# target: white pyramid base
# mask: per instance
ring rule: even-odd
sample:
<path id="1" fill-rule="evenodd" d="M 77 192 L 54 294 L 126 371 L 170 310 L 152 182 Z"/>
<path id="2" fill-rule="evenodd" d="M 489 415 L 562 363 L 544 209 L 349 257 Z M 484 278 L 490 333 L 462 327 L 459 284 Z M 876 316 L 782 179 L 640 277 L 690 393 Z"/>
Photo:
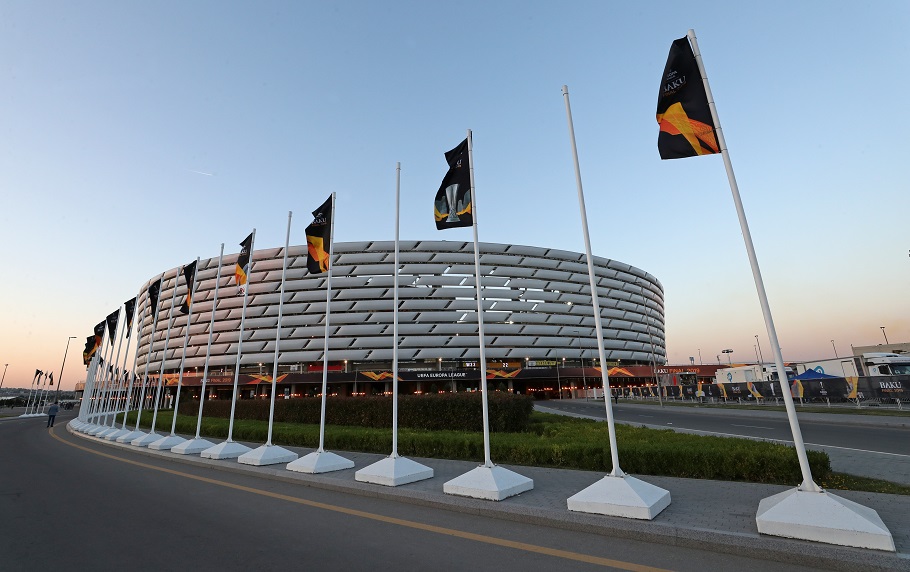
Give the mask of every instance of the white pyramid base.
<path id="1" fill-rule="evenodd" d="M 263 445 L 238 457 L 238 463 L 259 466 L 286 463 L 296 460 L 299 455 L 281 447 L 273 445 Z"/>
<path id="2" fill-rule="evenodd" d="M 846 546 L 875 549 L 894 552 L 896 548 L 891 534 L 875 510 L 827 492 L 811 492 L 792 489 L 760 500 L 756 518 L 759 533 Z"/>
<path id="3" fill-rule="evenodd" d="M 119 430 L 109 433 L 104 436 L 104 439 L 110 441 L 114 441 L 118 438 L 129 433 L 129 431 L 125 429 L 119 429 Z"/>
<path id="4" fill-rule="evenodd" d="M 214 444 L 207 440 L 199 438 L 193 438 L 195 439 L 188 440 L 171 448 L 171 452 L 184 455 L 199 454 L 203 451 L 214 446 Z"/>
<path id="5" fill-rule="evenodd" d="M 135 430 L 116 438 L 116 442 L 121 443 L 129 443 L 133 440 L 140 437 L 144 436 L 145 434 L 144 432 Z"/>
<path id="6" fill-rule="evenodd" d="M 162 436 L 157 434 L 158 433 L 151 432 L 135 439 L 129 442 L 131 445 L 141 447 L 146 447 L 152 443 L 162 438 Z"/>
<path id="7" fill-rule="evenodd" d="M 82 433 L 86 434 L 91 430 L 97 427 L 95 424 L 90 423 L 86 423 L 78 429 Z"/>
<path id="8" fill-rule="evenodd" d="M 323 451 L 317 451 L 308 454 L 298 459 L 287 465 L 288 470 L 305 473 L 315 474 L 353 468 L 355 463 L 334 453 Z"/>
<path id="9" fill-rule="evenodd" d="M 574 511 L 645 520 L 651 520 L 671 503 L 670 493 L 666 490 L 628 475 L 618 477 L 609 475 L 567 499 L 568 510 Z"/>
<path id="10" fill-rule="evenodd" d="M 109 434 L 117 431 L 117 429 L 112 427 L 104 427 L 99 431 L 93 434 L 97 437 L 102 438 Z"/>
<path id="11" fill-rule="evenodd" d="M 200 455 L 203 458 L 216 459 L 214 460 L 233 459 L 251 450 L 250 448 L 237 442 L 229 441 L 225 441 L 209 448 L 201 452 Z"/>
<path id="12" fill-rule="evenodd" d="M 22 414 L 19 416 L 17 417 L 21 418 L 24 418 L 37 417 L 41 416 L 41 414 L 35 413 L 32 413 L 28 414 Z"/>
<path id="13" fill-rule="evenodd" d="M 459 496 L 498 501 L 533 489 L 533 480 L 499 466 L 494 465 L 489 467 L 485 466 L 480 466 L 443 484 L 443 493 Z"/>
<path id="14" fill-rule="evenodd" d="M 77 419 L 69 422 L 68 425 L 72 430 L 76 431 L 80 430 L 78 429 L 85 423 L 82 421 Z"/>
<path id="15" fill-rule="evenodd" d="M 169 450 L 173 447 L 187 441 L 183 438 L 175 435 L 169 435 L 158 440 L 148 445 L 148 448 L 154 450 Z"/>
<path id="16" fill-rule="evenodd" d="M 432 478 L 434 474 L 433 469 L 409 459 L 402 457 L 394 457 L 390 456 L 359 470 L 355 474 L 355 480 L 392 487 Z"/>
<path id="17" fill-rule="evenodd" d="M 90 435 L 96 436 L 106 430 L 111 428 L 104 425 L 99 425 L 94 427 L 88 431 L 86 433 Z"/>

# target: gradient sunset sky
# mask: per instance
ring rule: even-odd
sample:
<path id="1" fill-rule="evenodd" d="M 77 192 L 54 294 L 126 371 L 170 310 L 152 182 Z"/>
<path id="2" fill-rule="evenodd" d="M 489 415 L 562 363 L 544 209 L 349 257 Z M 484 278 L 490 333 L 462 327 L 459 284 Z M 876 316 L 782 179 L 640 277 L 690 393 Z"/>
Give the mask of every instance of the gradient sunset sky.
<path id="1" fill-rule="evenodd" d="M 257 249 L 283 245 L 287 210 L 295 211 L 291 242 L 302 245 L 310 211 L 337 192 L 336 241 L 393 239 L 395 162 L 402 162 L 402 239 L 471 240 L 470 228 L 436 232 L 431 212 L 433 197 L 446 168 L 443 154 L 473 130 L 479 240 L 584 251 L 561 85 L 569 85 L 594 253 L 645 269 L 663 282 L 666 300 L 666 328 L 670 363 L 715 362 L 722 349 L 732 348 L 734 361 L 755 360 L 755 334 L 767 361 L 770 348 L 721 156 L 660 161 L 654 108 L 670 43 L 695 28 L 738 180 L 785 360 L 826 358 L 850 353 L 850 347 L 885 342 L 910 342 L 910 189 L 908 184 L 910 4 L 904 0 L 871 2 L 797 2 L 409 1 L 239 1 L 81 2 L 8 0 L 0 4 L 0 232 L 4 255 L 0 285 L 0 366 L 10 363 L 4 387 L 27 387 L 35 369 L 59 373 L 67 338 L 72 335 L 62 388 L 84 379 L 80 351 L 93 326 L 129 298 L 154 274 L 195 260 L 233 251 L 254 226 Z"/>

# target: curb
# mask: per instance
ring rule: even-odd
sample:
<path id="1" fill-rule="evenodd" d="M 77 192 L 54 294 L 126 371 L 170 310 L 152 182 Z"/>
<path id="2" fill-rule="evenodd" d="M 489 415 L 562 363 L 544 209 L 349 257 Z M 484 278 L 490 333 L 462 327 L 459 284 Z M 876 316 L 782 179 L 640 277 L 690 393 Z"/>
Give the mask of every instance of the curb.
<path id="1" fill-rule="evenodd" d="M 910 554 L 892 553 L 775 537 L 676 526 L 653 522 L 508 504 L 408 489 L 404 487 L 395 488 L 358 482 L 351 477 L 337 477 L 292 472 L 267 466 L 261 467 L 204 459 L 194 455 L 180 455 L 165 451 L 154 451 L 99 439 L 74 431 L 67 422 L 66 430 L 74 436 L 148 457 L 162 457 L 185 465 L 202 466 L 225 472 L 252 476 L 344 493 L 448 510 L 509 521 L 529 523 L 567 530 L 590 533 L 617 538 L 641 540 L 670 546 L 693 547 L 724 553 L 848 572 L 891 571 L 910 571 Z M 384 456 L 374 455 L 378 460 Z"/>

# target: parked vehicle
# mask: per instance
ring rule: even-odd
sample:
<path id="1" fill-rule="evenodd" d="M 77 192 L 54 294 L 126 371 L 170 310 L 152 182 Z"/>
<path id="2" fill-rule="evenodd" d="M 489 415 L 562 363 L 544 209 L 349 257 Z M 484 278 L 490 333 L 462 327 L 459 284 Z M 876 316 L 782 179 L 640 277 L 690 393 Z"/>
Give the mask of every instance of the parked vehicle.
<path id="1" fill-rule="evenodd" d="M 875 352 L 873 353 L 865 353 L 860 356 L 856 356 L 825 360 L 820 360 L 796 364 L 797 373 L 802 373 L 810 369 L 820 373 L 841 377 L 880 376 L 910 375 L 910 356 L 893 353 Z"/>
<path id="2" fill-rule="evenodd" d="M 740 383 L 744 382 L 749 383 L 759 381 L 778 381 L 778 373 L 775 364 L 758 364 L 718 369 L 715 374 L 715 383 Z M 791 367 L 785 367 L 785 371 L 788 379 L 796 375 Z"/>

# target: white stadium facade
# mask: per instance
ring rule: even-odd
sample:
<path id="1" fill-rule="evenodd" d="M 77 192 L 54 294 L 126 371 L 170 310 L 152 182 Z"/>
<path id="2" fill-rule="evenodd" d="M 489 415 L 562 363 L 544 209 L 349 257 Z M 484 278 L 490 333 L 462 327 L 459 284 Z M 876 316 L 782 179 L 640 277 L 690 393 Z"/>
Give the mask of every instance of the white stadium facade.
<path id="1" fill-rule="evenodd" d="M 549 391 L 574 385 L 599 385 L 599 362 L 587 264 L 582 253 L 528 246 L 480 243 L 486 368 L 499 385 L 522 392 Z M 473 243 L 454 241 L 401 241 L 399 259 L 399 368 L 403 391 L 473 390 L 479 385 L 479 345 Z M 337 242 L 334 249 L 328 357 L 330 390 L 341 395 L 387 393 L 392 362 L 394 241 Z M 665 363 L 663 288 L 658 280 L 647 272 L 614 260 L 596 257 L 594 263 L 608 368 Z M 305 245 L 289 247 L 278 357 L 278 392 L 286 397 L 314 394 L 322 380 L 326 319 L 326 274 L 307 273 L 307 249 Z M 268 394 L 273 369 L 284 248 L 271 248 L 253 252 L 243 337 L 240 373 L 241 398 L 259 397 Z M 176 386 L 184 345 L 188 317 L 179 311 L 187 289 L 179 266 L 154 277 L 141 287 L 136 311 L 142 320 L 136 372 L 141 375 L 148 359 L 152 377 L 163 370 L 167 386 Z M 243 298 L 233 276 L 237 254 L 224 255 L 209 361 L 209 398 L 230 396 L 237 356 Z M 218 262 L 218 257 L 200 260 L 185 356 L 183 383 L 197 397 L 205 363 Z M 158 319 L 151 350 L 153 320 L 148 308 L 148 285 L 162 277 Z M 172 309 L 171 300 L 176 281 L 178 287 Z"/>

